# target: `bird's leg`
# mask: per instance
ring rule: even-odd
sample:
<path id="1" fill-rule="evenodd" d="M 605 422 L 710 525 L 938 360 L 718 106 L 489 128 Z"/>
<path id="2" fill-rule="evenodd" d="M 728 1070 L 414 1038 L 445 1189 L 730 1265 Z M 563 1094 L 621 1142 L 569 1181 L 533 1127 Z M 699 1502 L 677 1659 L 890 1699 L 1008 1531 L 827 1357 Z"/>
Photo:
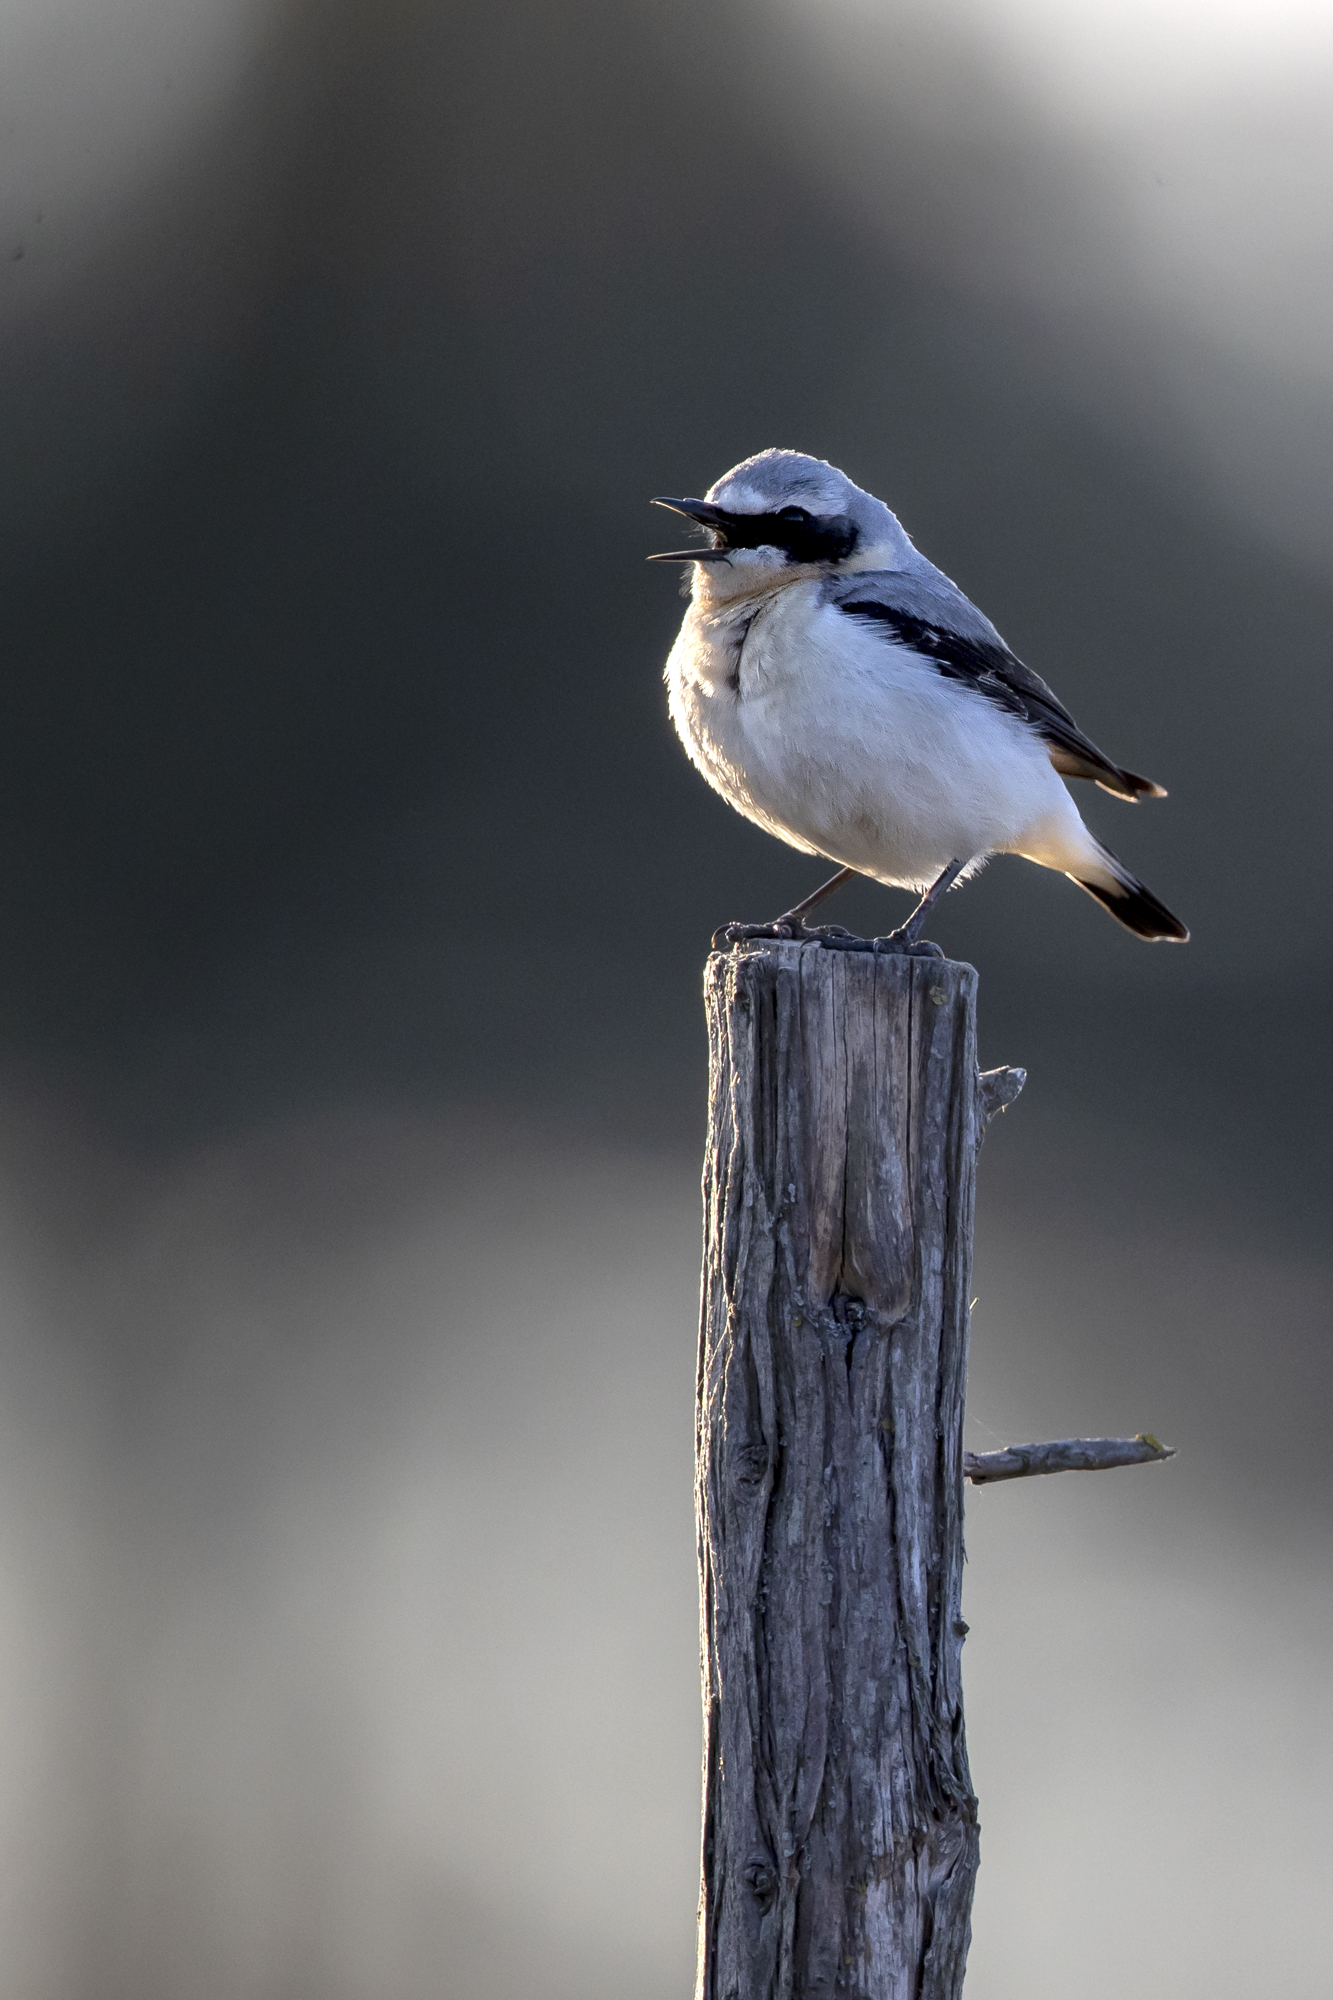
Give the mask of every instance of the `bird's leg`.
<path id="1" fill-rule="evenodd" d="M 805 916 L 816 908 L 838 889 L 855 878 L 858 871 L 850 867 L 842 867 L 811 894 L 776 920 L 778 926 L 793 926 L 796 931 L 803 929 Z"/>
<path id="2" fill-rule="evenodd" d="M 892 940 L 908 950 L 917 943 L 926 918 L 944 895 L 951 888 L 966 865 L 964 861 L 956 859 L 950 862 L 926 891 L 904 925 L 890 935 Z"/>
<path id="3" fill-rule="evenodd" d="M 719 928 L 712 940 L 714 949 L 722 949 L 744 941 L 761 939 L 819 942 L 829 949 L 944 957 L 939 947 L 919 937 L 927 917 L 956 881 L 967 863 L 956 858 L 949 863 L 926 891 L 905 923 L 888 936 L 871 939 L 856 937 L 837 926 L 810 928 L 803 918 L 858 872 L 846 866 L 808 897 L 770 924 L 750 925 L 735 923 Z"/>
<path id="4" fill-rule="evenodd" d="M 809 930 L 804 921 L 805 917 L 838 889 L 855 878 L 857 870 L 845 866 L 799 903 L 770 923 L 751 925 L 735 923 L 724 926 L 714 935 L 713 944 L 716 949 L 750 939 L 771 939 L 797 941 L 821 936 L 822 932 Z"/>
<path id="5" fill-rule="evenodd" d="M 955 882 L 966 863 L 956 859 L 951 861 L 926 891 L 904 925 L 887 936 L 868 940 L 853 938 L 832 929 L 819 935 L 826 948 L 832 949 L 938 957 L 945 956 L 938 945 L 920 939 L 920 932 L 928 915 Z"/>

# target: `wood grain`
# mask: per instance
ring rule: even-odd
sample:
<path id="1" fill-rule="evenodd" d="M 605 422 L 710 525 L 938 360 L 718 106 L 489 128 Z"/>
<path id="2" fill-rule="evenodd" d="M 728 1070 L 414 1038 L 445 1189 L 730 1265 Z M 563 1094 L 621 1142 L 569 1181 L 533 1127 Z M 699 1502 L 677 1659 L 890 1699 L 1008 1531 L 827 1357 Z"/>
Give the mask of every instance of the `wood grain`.
<path id="1" fill-rule="evenodd" d="M 884 2000 L 951 2000 L 961 1992 L 978 1855 L 977 1810 L 967 1763 L 960 1674 L 964 1399 L 976 1149 L 987 1118 L 1017 1093 L 1012 1073 L 982 1094 L 976 1070 L 975 971 L 944 960 L 822 951 L 818 945 L 759 942 L 710 957 L 705 978 L 711 1081 L 698 1398 L 697 1483 L 705 1725 L 704 1814 L 698 2000 L 793 2000 L 845 1994 Z"/>

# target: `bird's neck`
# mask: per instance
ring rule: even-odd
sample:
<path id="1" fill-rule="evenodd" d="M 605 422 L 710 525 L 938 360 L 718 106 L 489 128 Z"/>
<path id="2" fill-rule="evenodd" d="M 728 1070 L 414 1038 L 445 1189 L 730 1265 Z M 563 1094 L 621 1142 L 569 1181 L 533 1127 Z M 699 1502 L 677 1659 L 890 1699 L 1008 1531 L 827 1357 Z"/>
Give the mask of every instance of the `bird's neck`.
<path id="1" fill-rule="evenodd" d="M 788 565 L 779 572 L 748 576 L 721 563 L 696 565 L 691 595 L 694 606 L 709 616 L 722 616 L 734 611 L 747 616 L 767 603 L 775 601 L 797 584 L 819 579 L 824 573 L 819 565 Z"/>

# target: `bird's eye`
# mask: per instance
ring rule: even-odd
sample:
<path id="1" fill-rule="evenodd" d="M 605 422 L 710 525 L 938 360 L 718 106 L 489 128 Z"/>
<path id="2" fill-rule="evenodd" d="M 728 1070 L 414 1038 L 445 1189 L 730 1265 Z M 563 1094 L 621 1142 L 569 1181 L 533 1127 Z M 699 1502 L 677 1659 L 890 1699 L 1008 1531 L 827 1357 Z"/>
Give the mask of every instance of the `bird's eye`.
<path id="1" fill-rule="evenodd" d="M 797 506 L 788 506 L 779 511 L 778 518 L 783 521 L 795 523 L 807 523 L 811 518 L 807 510 Z"/>

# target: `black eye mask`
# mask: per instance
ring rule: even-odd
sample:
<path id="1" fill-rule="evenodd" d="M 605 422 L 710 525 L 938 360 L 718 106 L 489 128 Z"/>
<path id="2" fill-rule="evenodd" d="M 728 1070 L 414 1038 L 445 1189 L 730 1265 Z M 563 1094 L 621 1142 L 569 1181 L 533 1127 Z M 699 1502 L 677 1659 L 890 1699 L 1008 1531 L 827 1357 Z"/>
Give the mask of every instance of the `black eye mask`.
<path id="1" fill-rule="evenodd" d="M 847 517 L 815 517 L 800 508 L 788 508 L 763 515 L 728 514 L 712 525 L 718 549 L 754 549 L 774 547 L 782 550 L 793 563 L 817 563 L 843 560 L 856 545 L 856 529 Z"/>
<path id="2" fill-rule="evenodd" d="M 857 530 L 848 516 L 816 517 L 797 505 L 762 514 L 735 513 L 705 500 L 658 498 L 654 503 L 689 517 L 713 535 L 712 548 L 666 552 L 648 559 L 663 561 L 722 561 L 730 550 L 771 548 L 780 549 L 793 564 L 811 564 L 840 561 L 852 553 L 857 541 Z"/>

